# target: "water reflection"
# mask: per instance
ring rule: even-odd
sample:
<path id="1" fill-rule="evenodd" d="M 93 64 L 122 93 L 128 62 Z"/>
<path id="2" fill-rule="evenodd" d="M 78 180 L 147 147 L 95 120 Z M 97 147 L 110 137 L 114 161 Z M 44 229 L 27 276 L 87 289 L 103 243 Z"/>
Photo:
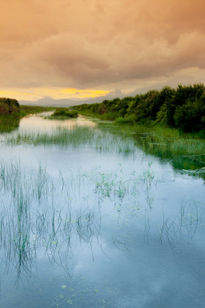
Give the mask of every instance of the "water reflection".
<path id="1" fill-rule="evenodd" d="M 25 172 L 22 166 L 17 163 L 11 163 L 7 165 L 2 163 L 0 170 L 1 178 L 1 201 L 0 240 L 8 261 L 14 258 L 18 273 L 29 268 L 36 253 L 36 249 L 45 250 L 54 261 L 56 256 L 61 256 L 63 250 L 70 251 L 74 242 L 85 242 L 92 246 L 92 242 L 100 239 L 103 217 L 108 214 L 107 210 L 115 216 L 110 219 L 121 228 L 126 227 L 134 220 L 148 238 L 152 236 L 150 227 L 155 234 L 159 230 L 158 236 L 161 242 L 168 241 L 176 242 L 178 236 L 185 234 L 187 239 L 192 239 L 199 227 L 203 227 L 204 215 L 203 204 L 191 202 L 179 207 L 179 212 L 171 217 L 162 213 L 161 217 L 162 221 L 157 228 L 153 224 L 153 217 L 156 213 L 154 195 L 158 185 L 150 165 L 147 166 L 147 170 L 141 174 L 134 172 L 127 174 L 122 168 L 113 173 L 95 172 L 91 174 L 70 174 L 69 178 L 64 178 L 61 173 L 55 180 L 51 180 L 46 171 L 40 165 L 37 173 L 34 169 L 29 173 Z M 124 235 L 119 241 L 118 236 L 112 240 L 119 247 L 127 250 L 130 243 L 124 240 Z"/>
<path id="2" fill-rule="evenodd" d="M 205 207 L 204 200 L 205 194 L 203 181 L 199 178 L 193 178 L 185 174 L 175 173 L 169 163 L 163 164 L 157 159 L 145 154 L 136 147 L 132 138 L 123 138 L 98 129 L 84 123 L 84 119 L 79 119 L 81 127 L 70 124 L 70 129 L 63 129 L 64 146 L 58 141 L 62 136 L 62 127 L 60 131 L 60 137 L 56 134 L 58 123 L 41 118 L 30 117 L 26 120 L 18 133 L 21 138 L 18 143 L 16 136 L 6 136 L 10 141 L 2 144 L 0 155 L 0 245 L 1 268 L 0 277 L 1 288 L 0 307 L 69 307 L 141 307 L 203 307 L 205 297 L 203 287 L 205 262 L 204 239 Z M 45 124 L 39 125 L 40 134 L 31 128 L 37 124 L 39 120 Z M 31 119 L 30 133 L 26 128 Z M 47 127 L 47 121 L 52 122 L 51 126 Z M 31 138 L 29 144 L 25 137 Z M 48 127 L 49 135 L 45 133 Z"/>
<path id="3" fill-rule="evenodd" d="M 205 149 L 205 143 L 203 140 L 191 139 L 183 139 L 183 136 L 177 141 L 167 138 L 163 138 L 162 142 L 157 142 L 156 138 L 150 134 L 145 135 L 138 134 L 136 138 L 135 138 L 137 146 L 139 146 L 145 153 L 153 155 L 160 158 L 163 161 L 169 161 L 176 170 L 180 170 L 189 174 L 193 176 L 199 176 L 205 179 L 205 157 L 204 153 Z M 199 149 L 197 154 L 197 148 Z"/>
<path id="4" fill-rule="evenodd" d="M 32 264 L 32 260 L 36 255 L 36 251 L 43 250 L 54 260 L 61 255 L 64 250 L 68 251 L 72 250 L 73 242 L 86 242 L 91 248 L 93 240 L 98 241 L 101 234 L 102 215 L 104 215 L 104 207 L 102 210 L 102 205 L 113 204 L 109 211 L 118 215 L 114 218 L 119 222 L 119 215 L 125 215 L 123 208 L 129 201 L 132 213 L 133 213 L 138 195 L 136 191 L 137 186 L 145 187 L 145 193 L 149 195 L 149 191 L 151 187 L 150 179 L 145 175 L 138 177 L 134 174 L 130 174 L 126 181 L 122 170 L 115 174 L 107 174 L 99 172 L 90 175 L 82 174 L 75 176 L 71 173 L 69 178 L 63 178 L 62 173 L 53 181 L 49 177 L 45 169 L 40 166 L 37 172 L 33 169 L 29 174 L 17 163 L 11 163 L 8 165 L 2 164 L 0 168 L 1 194 L 1 205 L 0 236 L 1 244 L 7 260 L 16 264 L 17 272 L 19 275 L 22 270 L 27 271 Z M 150 200 L 146 197 L 147 203 L 144 208 L 150 207 Z"/>
<path id="5" fill-rule="evenodd" d="M 54 112 L 43 112 L 43 113 L 35 115 L 31 115 L 26 117 L 21 120 L 20 125 L 20 132 L 50 132 L 50 130 L 54 129 L 57 127 L 67 129 L 71 129 L 77 127 L 95 127 L 96 125 L 95 123 L 89 120 L 82 116 L 80 116 L 76 119 L 61 120 L 57 120 L 51 119 L 53 120 L 46 119 Z"/>

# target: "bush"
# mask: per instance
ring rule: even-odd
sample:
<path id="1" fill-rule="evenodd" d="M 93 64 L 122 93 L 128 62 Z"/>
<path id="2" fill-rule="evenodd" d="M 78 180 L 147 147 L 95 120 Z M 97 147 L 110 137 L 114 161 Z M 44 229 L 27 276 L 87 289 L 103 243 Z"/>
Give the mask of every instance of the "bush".
<path id="1" fill-rule="evenodd" d="M 204 129 L 205 125 L 205 95 L 204 97 L 193 102 L 189 100 L 183 105 L 176 108 L 175 116 L 174 116 L 176 128 L 177 127 L 181 129 L 186 132 L 197 131 Z"/>
<path id="2" fill-rule="evenodd" d="M 135 115 L 129 115 L 125 117 L 118 117 L 115 121 L 116 124 L 134 124 L 136 120 Z"/>
<path id="3" fill-rule="evenodd" d="M 20 110 L 18 101 L 14 99 L 6 98 L 0 98 L 0 113 L 1 115 L 5 115 L 19 112 Z"/>
<path id="4" fill-rule="evenodd" d="M 75 110 L 69 110 L 65 108 L 62 108 L 57 110 L 53 113 L 52 117 L 67 118 L 77 118 L 78 116 L 78 112 Z"/>

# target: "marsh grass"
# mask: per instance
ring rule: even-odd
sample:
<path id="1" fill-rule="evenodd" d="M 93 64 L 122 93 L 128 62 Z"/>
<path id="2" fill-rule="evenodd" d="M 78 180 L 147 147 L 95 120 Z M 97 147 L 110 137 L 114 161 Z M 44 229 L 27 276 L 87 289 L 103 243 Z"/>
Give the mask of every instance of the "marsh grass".
<path id="1" fill-rule="evenodd" d="M 53 120 L 51 119 L 64 120 L 71 119 L 79 117 L 78 116 L 78 112 L 74 110 L 70 110 L 66 108 L 58 108 L 53 114 L 46 118 Z"/>
<path id="2" fill-rule="evenodd" d="M 154 128 L 142 126 L 117 126 L 110 123 L 98 122 L 98 128 L 94 128 L 77 126 L 71 129 L 61 128 L 56 128 L 50 132 L 42 133 L 18 133 L 12 136 L 8 136 L 5 140 L 7 144 L 12 145 L 25 144 L 51 146 L 53 145 L 67 147 L 73 147 L 77 148 L 83 146 L 87 146 L 92 148 L 99 152 L 109 152 L 121 154 L 125 156 L 130 155 L 136 155 L 140 149 L 145 153 L 157 157 L 162 161 L 171 163 L 174 169 L 179 170 L 188 174 L 205 178 L 205 140 L 191 134 L 183 134 L 178 131 L 179 130 L 159 127 Z"/>
<path id="3" fill-rule="evenodd" d="M 18 128 L 20 120 L 20 118 L 18 114 L 11 114 L 7 115 L 0 115 L 0 133 L 8 133 Z"/>
<path id="4" fill-rule="evenodd" d="M 199 136 L 192 134 L 183 133 L 176 129 L 167 128 L 159 127 L 149 127 L 141 125 L 132 126 L 128 125 L 119 125 L 101 124 L 107 129 L 111 131 L 113 135 L 121 136 L 125 141 L 127 137 L 133 140 L 135 146 L 140 149 L 147 154 L 157 157 L 162 161 L 171 163 L 173 167 L 177 170 L 183 171 L 193 175 L 199 176 L 205 178 L 205 139 L 199 137 Z"/>
<path id="5" fill-rule="evenodd" d="M 121 126 L 112 126 L 112 132 L 115 134 L 119 133 L 123 136 L 132 136 L 139 145 L 143 145 L 143 144 L 147 145 L 157 153 L 157 148 L 159 151 L 159 153 L 163 152 L 165 156 L 176 155 L 196 155 L 203 154 L 205 150 L 205 140 L 193 134 L 183 133 L 176 129 L 170 128 L 156 127 L 151 127 L 140 125 L 132 126 L 126 125 Z"/>
<path id="6" fill-rule="evenodd" d="M 26 170 L 17 162 L 8 163 L 0 162 L 0 187 L 1 199 L 0 222 L 0 246 L 6 253 L 7 260 L 15 260 L 17 272 L 28 271 L 39 250 L 44 253 L 54 262 L 66 252 L 68 256 L 76 242 L 88 244 L 92 247 L 93 242 L 100 240 L 101 224 L 104 218 L 101 209 L 109 204 L 109 210 L 119 217 L 130 215 L 135 218 L 140 216 L 144 223 L 145 235 L 150 232 L 150 215 L 154 201 L 154 192 L 158 181 L 152 171 L 152 165 L 148 164 L 142 173 L 134 171 L 128 175 L 120 165 L 116 172 L 109 173 L 97 170 L 92 174 L 88 175 L 79 174 L 78 176 L 70 174 L 69 179 L 64 177 L 60 172 L 58 178 L 51 178 L 44 167 L 40 166 L 34 170 Z M 4 139 L 8 146 L 27 145 L 42 146 L 89 147 L 98 152 L 109 152 L 125 155 L 135 155 L 138 148 L 165 161 L 169 161 L 176 169 L 192 171 L 203 177 L 204 165 L 204 141 L 191 135 L 182 135 L 176 130 L 157 128 L 153 131 L 151 128 L 139 127 L 132 128 L 123 126 L 114 126 L 109 123 L 103 123 L 97 128 L 75 126 L 71 129 L 59 128 L 43 133 L 32 133 L 21 132 L 8 136 Z M 192 213 L 193 219 L 182 210 L 178 224 L 164 217 L 159 238 L 173 241 L 173 234 L 178 232 L 195 234 L 195 221 L 199 215 L 196 211 Z"/>
<path id="7" fill-rule="evenodd" d="M 0 133 L 8 133 L 17 129 L 18 129 L 20 121 L 22 118 L 30 114 L 34 114 L 46 111 L 51 111 L 54 109 L 50 107 L 34 106 L 27 106 L 21 105 L 20 108 L 19 112 L 8 114 L 0 115 Z"/>
<path id="8" fill-rule="evenodd" d="M 39 106 L 34 106 L 20 105 L 20 116 L 21 118 L 27 115 L 40 113 L 45 112 L 53 111 L 54 109 L 54 108 L 53 107 Z M 56 107 L 55 109 L 59 109 Z"/>
<path id="9" fill-rule="evenodd" d="M 205 164 L 205 140 L 193 134 L 183 133 L 176 129 L 170 128 L 164 128 L 160 126 L 126 125 L 114 125 L 110 122 L 97 121 L 98 127 L 94 128 L 77 126 L 71 129 L 61 128 L 56 128 L 49 132 L 41 133 L 26 133 L 20 132 L 12 136 L 6 137 L 6 142 L 11 145 L 26 144 L 50 146 L 53 145 L 79 147 L 85 145 L 94 148 L 100 152 L 109 152 L 120 153 L 124 155 L 136 154 L 137 148 L 148 154 L 152 155 L 159 158 L 163 161 L 169 161 L 176 170 L 193 171 L 193 175 L 195 175 L 203 177 Z"/>
<path id="10" fill-rule="evenodd" d="M 124 162 L 108 170 L 110 162 L 105 166 L 104 161 L 98 169 L 93 169 L 93 164 L 86 166 L 85 170 L 93 170 L 84 172 L 68 169 L 70 164 L 58 172 L 54 159 L 51 169 L 46 169 L 44 165 L 35 166 L 35 160 L 31 165 L 36 167 L 29 167 L 22 156 L 22 162 L 10 162 L 7 157 L 0 164 L 0 246 L 1 268 L 7 262 L 6 275 L 9 271 L 9 266 L 13 274 L 29 276 L 34 272 L 37 286 L 42 285 L 41 279 L 43 276 L 43 291 L 47 284 L 49 289 L 48 297 L 52 299 L 54 292 L 50 278 L 55 271 L 54 285 L 56 290 L 56 273 L 62 280 L 62 275 L 57 272 L 61 267 L 65 270 L 69 283 L 65 282 L 59 284 L 61 291 L 67 289 L 56 301 L 55 306 L 73 305 L 77 307 L 83 305 L 80 299 L 82 295 L 81 288 L 73 289 L 72 274 L 76 278 L 76 264 L 89 260 L 89 253 L 93 261 L 97 258 L 97 262 L 107 260 L 112 265 L 116 263 L 116 256 L 120 256 L 121 251 L 124 256 L 137 255 L 142 248 L 142 256 L 149 251 L 152 259 L 153 245 L 155 250 L 159 247 L 160 256 L 160 243 L 172 247 L 183 247 L 186 242 L 197 242 L 204 223 L 203 210 L 198 204 L 188 203 L 176 210 L 181 195 L 175 198 L 173 204 L 165 201 L 160 201 L 161 194 L 157 194 L 158 180 L 154 170 L 157 165 L 145 162 L 154 159 L 143 154 L 139 157 L 142 161 L 142 165 L 137 161 L 138 157 L 131 159 L 119 159 Z M 173 163 L 173 158 L 180 165 L 181 154 L 176 154 L 175 149 L 170 150 L 169 140 L 174 140 L 181 137 L 167 131 L 163 139 L 153 137 L 151 130 L 120 130 L 107 123 L 110 127 L 89 128 L 79 127 L 72 129 L 58 129 L 44 133 L 28 133 L 21 132 L 5 138 L 8 150 L 15 150 L 27 149 L 29 154 L 33 146 L 46 146 L 46 155 L 53 145 L 59 152 L 61 147 L 82 147 L 79 151 L 86 151 L 87 147 L 99 152 L 115 153 L 126 156 L 138 154 L 138 148 L 143 148 L 140 142 L 146 147 L 146 137 L 148 145 L 147 153 Z M 193 154 L 192 159 L 194 172 L 202 172 L 195 168 L 199 159 L 203 161 L 200 154 Z M 39 279 L 35 272 L 36 268 L 43 269 Z M 70 290 L 69 284 L 74 295 L 63 298 L 64 294 L 69 294 Z M 165 213 L 160 221 L 162 204 Z M 28 278 L 32 292 L 36 290 Z M 170 182 L 170 173 L 164 175 Z M 168 149 L 161 155 L 164 146 Z M 160 143 L 159 153 L 155 152 Z M 120 158 L 116 154 L 112 160 Z M 77 265 L 77 272 L 82 270 Z M 191 154 L 187 154 L 189 162 Z M 184 150 L 181 146 L 179 153 Z M 44 274 L 47 269 L 48 277 Z M 88 302 L 86 297 L 85 307 Z M 51 265 L 47 268 L 49 261 Z"/>
<path id="11" fill-rule="evenodd" d="M 77 245 L 89 245 L 91 253 L 93 258 L 92 245 L 98 243 L 102 248 L 101 237 L 109 217 L 106 213 L 107 210 L 112 218 L 112 223 L 119 225 L 126 223 L 127 229 L 132 220 L 137 227 L 144 225 L 144 233 L 146 237 L 150 236 L 151 228 L 153 223 L 151 218 L 158 180 L 152 169 L 152 164 L 148 164 L 143 171 L 136 170 L 130 173 L 122 165 L 114 172 L 104 172 L 98 169 L 87 174 L 71 173 L 65 177 L 62 173 L 52 178 L 43 166 L 33 169 L 26 169 L 18 162 L 6 163 L 1 161 L 0 168 L 0 253 L 5 255 L 8 265 L 12 263 L 18 275 L 30 271 L 35 260 L 39 254 L 47 256 L 50 262 L 63 263 L 72 256 L 73 247 Z M 186 204 L 180 211 L 178 216 L 174 220 L 168 217 L 164 217 L 161 226 L 159 224 L 159 241 L 164 242 L 174 242 L 175 237 L 178 241 L 181 236 L 188 236 L 191 240 L 202 223 L 203 219 L 197 206 Z M 119 249 L 126 250 L 129 243 L 119 238 L 120 234 L 116 233 L 113 239 Z M 198 219 L 201 215 L 202 220 Z"/>
<path id="12" fill-rule="evenodd" d="M 188 241 L 192 240 L 199 229 L 204 227 L 204 222 L 205 214 L 204 203 L 200 202 L 193 201 L 184 202 L 179 209 L 178 215 L 174 217 L 168 217 L 162 216 L 162 223 L 160 226 L 161 230 L 160 231 L 160 241 L 166 243 L 167 243 L 173 247 L 182 240 Z"/>
<path id="13" fill-rule="evenodd" d="M 21 105 L 20 111 L 18 113 L 5 115 L 0 115 L 0 134 L 2 134 L 1 139 L 5 139 L 7 138 L 7 134 L 11 132 L 16 130 L 17 131 L 19 127 L 20 121 L 24 116 L 41 113 L 43 118 L 43 113 L 49 112 L 49 113 L 53 112 L 54 108 L 52 107 L 32 106 L 27 106 Z M 20 136 L 22 137 L 15 141 L 17 142 L 23 139 L 24 144 L 25 143 L 29 143 L 31 142 L 30 135 L 24 134 L 26 135 Z M 57 114 L 61 113 L 62 108 L 56 107 L 55 109 Z M 59 139 L 64 139 L 62 138 L 58 138 L 61 136 L 56 136 L 58 140 Z M 44 140 L 47 136 L 41 136 Z M 73 115 L 77 112 L 73 111 Z M 59 117 L 55 118 L 59 120 Z M 56 143 L 58 143 L 57 139 L 56 141 Z M 51 140 L 50 138 L 50 142 L 52 142 Z M 40 137 L 39 136 L 35 136 L 38 137 Z"/>
<path id="14" fill-rule="evenodd" d="M 63 251 L 69 254 L 74 243 L 88 243 L 91 247 L 93 242 L 98 241 L 101 231 L 102 216 L 101 209 L 109 202 L 111 207 L 110 210 L 120 214 L 122 209 L 126 210 L 130 207 L 136 206 L 136 201 L 139 197 L 138 185 L 143 185 L 144 189 L 141 191 L 142 197 L 142 201 L 147 199 L 142 196 L 148 191 L 146 189 L 152 190 L 152 178 L 147 182 L 147 178 L 144 174 L 140 177 L 133 173 L 129 175 L 125 180 L 124 170 L 119 170 L 114 174 L 100 172 L 96 170 L 94 174 L 69 176 L 69 178 L 64 178 L 61 173 L 56 179 L 50 178 L 45 168 L 40 165 L 37 169 L 33 170 L 24 169 L 18 162 L 14 163 L 7 163 L 1 162 L 0 169 L 0 193 L 1 197 L 0 222 L 0 250 L 6 252 L 6 259 L 14 262 L 18 274 L 20 275 L 22 271 L 27 272 L 39 251 L 46 253 L 53 262 L 57 262 L 58 256 L 62 257 Z"/>
<path id="15" fill-rule="evenodd" d="M 55 129 L 48 133 L 49 132 L 41 133 L 19 133 L 15 136 L 8 137 L 6 142 L 10 145 L 29 144 L 36 145 L 34 146 L 40 145 L 44 145 L 48 146 L 51 145 L 68 146 L 66 145 L 77 146 L 83 144 L 90 143 L 93 138 L 94 138 L 95 132 L 89 128 L 77 127 L 72 129 L 68 129 L 62 128 L 58 127 L 60 128 Z"/>
<path id="16" fill-rule="evenodd" d="M 192 175 L 193 174 L 202 176 L 205 175 L 204 169 L 205 165 L 205 141 L 200 139 L 189 136 L 184 137 L 177 134 L 170 135 L 156 134 L 145 135 L 139 135 L 136 139 L 137 144 L 145 153 L 153 155 L 160 158 L 162 160 L 171 162 L 172 166 L 176 169 L 184 171 L 193 171 Z"/>
<path id="17" fill-rule="evenodd" d="M 99 152 L 108 152 L 121 153 L 125 155 L 130 154 L 134 154 L 136 150 L 133 140 L 129 139 L 123 139 L 119 136 L 114 136 L 108 132 L 105 132 L 101 130 L 85 127 L 77 126 L 71 129 L 61 128 L 60 127 L 54 130 L 49 133 L 19 133 L 12 136 L 8 136 L 5 142 L 9 145 L 29 144 L 37 146 L 39 145 L 50 146 L 55 145 L 62 146 L 67 147 L 65 146 L 79 147 L 85 145 L 91 147 L 95 149 Z"/>
<path id="18" fill-rule="evenodd" d="M 0 171 L 1 206 L 0 213 L 0 249 L 5 251 L 7 260 L 13 260 L 15 262 L 18 275 L 23 271 L 28 271 L 31 264 L 37 253 L 36 249 L 44 250 L 54 261 L 61 249 L 64 250 L 66 245 L 68 252 L 71 247 L 72 239 L 78 237 L 81 241 L 85 241 L 91 243 L 99 231 L 98 220 L 95 209 L 85 208 L 83 210 L 73 211 L 68 196 L 73 183 L 62 186 L 58 184 L 62 182 L 62 174 L 54 184 L 48 175 L 45 169 L 39 166 L 38 170 L 34 170 L 29 172 L 23 169 L 19 163 L 9 165 L 1 162 Z"/>

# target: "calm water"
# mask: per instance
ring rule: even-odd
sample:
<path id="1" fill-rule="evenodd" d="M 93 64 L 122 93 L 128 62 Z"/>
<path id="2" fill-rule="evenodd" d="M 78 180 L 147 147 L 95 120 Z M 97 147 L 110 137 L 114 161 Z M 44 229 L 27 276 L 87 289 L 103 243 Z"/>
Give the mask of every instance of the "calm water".
<path id="1" fill-rule="evenodd" d="M 0 307 L 5 308 L 71 307 L 152 308 L 196 308 L 205 307 L 205 188 L 203 179 L 190 176 L 174 170 L 169 162 L 161 162 L 152 156 L 146 155 L 137 147 L 132 139 L 123 139 L 97 127 L 95 123 L 82 117 L 76 120 L 60 121 L 49 120 L 39 116 L 31 116 L 22 120 L 18 131 L 1 136 L 0 171 Z M 41 136 L 47 134 L 51 142 L 42 141 Z M 70 141 L 63 142 L 66 133 Z"/>

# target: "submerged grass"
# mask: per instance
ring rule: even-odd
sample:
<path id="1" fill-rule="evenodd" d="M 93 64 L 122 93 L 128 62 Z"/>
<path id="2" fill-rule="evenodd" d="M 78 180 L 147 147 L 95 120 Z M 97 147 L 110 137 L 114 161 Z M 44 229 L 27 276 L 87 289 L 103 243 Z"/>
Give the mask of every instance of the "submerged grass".
<path id="1" fill-rule="evenodd" d="M 177 129 L 165 127 L 154 125 L 142 125 L 140 124 L 130 125 L 129 122 L 123 122 L 123 125 L 119 122 L 107 121 L 103 121 L 93 118 L 98 125 L 98 127 L 105 131 L 108 131 L 116 136 L 121 136 L 124 140 L 128 138 L 134 140 L 136 146 L 138 146 L 144 151 L 149 154 L 152 154 L 161 158 L 170 159 L 177 156 L 184 156 L 191 155 L 189 156 L 204 155 L 205 153 L 205 139 L 196 133 L 184 133 Z M 89 113 L 88 115 L 92 120 L 92 113 Z M 81 113 L 85 115 L 87 113 Z"/>
<path id="2" fill-rule="evenodd" d="M 157 126 L 133 125 L 124 124 L 122 125 L 117 124 L 110 121 L 104 121 L 96 120 L 98 127 L 94 128 L 77 126 L 71 129 L 61 128 L 54 129 L 53 131 L 41 133 L 18 133 L 12 136 L 8 136 L 6 139 L 7 144 L 11 145 L 26 144 L 50 146 L 53 145 L 78 147 L 85 145 L 93 148 L 98 151 L 105 152 L 121 153 L 125 155 L 135 154 L 138 147 L 147 154 L 157 157 L 163 161 L 169 161 L 175 169 L 182 170 L 193 171 L 193 175 L 198 175 L 201 177 L 205 177 L 204 173 L 205 163 L 205 139 L 201 138 L 195 134 L 189 134 L 180 132 L 178 129 L 168 128 Z M 31 107 L 24 106 L 25 112 L 44 111 L 44 107 Z"/>
<path id="3" fill-rule="evenodd" d="M 147 154 L 157 157 L 163 161 L 169 161 L 175 169 L 185 171 L 192 172 L 192 174 L 205 178 L 205 140 L 195 135 L 182 133 L 176 129 L 157 127 L 148 127 L 140 125 L 133 126 L 127 125 L 115 125 L 111 122 L 101 122 L 97 121 L 98 127 L 96 128 L 76 126 L 71 129 L 61 128 L 57 128 L 50 132 L 40 133 L 20 133 L 6 138 L 7 144 L 11 145 L 26 144 L 50 146 L 55 145 L 67 147 L 67 146 L 78 147 L 82 146 L 82 145 L 91 147 L 100 152 L 107 152 L 120 153 L 124 155 L 134 155 L 139 148 Z"/>
<path id="4" fill-rule="evenodd" d="M 47 255 L 51 262 L 65 262 L 72 254 L 72 247 L 81 244 L 88 244 L 92 252 L 92 244 L 100 241 L 103 223 L 107 224 L 107 209 L 111 214 L 112 222 L 120 227 L 120 221 L 124 222 L 128 217 L 132 217 L 135 225 L 138 216 L 137 226 L 144 223 L 144 218 L 150 210 L 151 215 L 157 181 L 150 163 L 143 171 L 127 172 L 126 168 L 120 167 L 113 172 L 105 172 L 97 170 L 87 174 L 69 174 L 66 178 L 62 175 L 51 177 L 41 165 L 34 169 L 25 169 L 17 162 L 8 163 L 1 162 L 0 167 L 0 252 L 5 254 L 8 262 L 14 264 L 19 275 L 23 272 L 30 270 L 33 260 L 39 255 Z M 193 220 L 200 214 L 194 212 L 192 220 L 184 215 L 183 222 L 187 229 L 180 226 L 185 235 L 194 233 L 196 228 Z M 165 240 L 169 226 L 166 217 L 159 233 L 161 239 Z M 150 222 L 146 219 L 146 224 Z M 117 239 L 113 239 L 116 243 L 119 233 Z"/>
<path id="5" fill-rule="evenodd" d="M 112 221 L 113 225 L 117 224 L 123 232 L 128 230 L 132 222 L 140 231 L 140 224 L 145 224 L 144 229 L 149 230 L 149 218 L 147 213 L 151 212 L 154 201 L 154 194 L 157 180 L 151 168 L 151 164 L 141 171 L 129 174 L 125 166 L 116 168 L 116 172 L 106 172 L 94 170 L 93 174 L 85 175 L 80 174 L 76 175 L 69 174 L 66 178 L 61 174 L 52 177 L 42 166 L 32 169 L 25 169 L 18 163 L 0 163 L 0 245 L 1 255 L 5 255 L 8 263 L 15 264 L 18 275 L 23 271 L 29 271 L 35 258 L 42 255 L 46 256 L 53 262 L 62 263 L 69 259 L 74 245 L 88 244 L 92 248 L 93 243 L 100 242 L 102 221 L 105 223 L 103 233 L 107 230 L 108 217 L 107 212 L 101 212 L 102 207 L 107 207 L 108 212 L 113 214 Z M 146 153 L 170 162 L 175 168 L 180 169 L 192 170 L 203 176 L 205 142 L 193 135 L 182 135 L 178 130 L 157 128 L 149 128 L 142 126 L 117 126 L 110 123 L 105 123 L 97 128 L 81 127 L 75 127 L 71 129 L 58 128 L 48 133 L 18 133 L 5 139 L 8 145 L 21 145 L 66 146 L 79 147 L 84 144 L 84 149 L 88 146 L 98 151 L 103 152 L 119 153 L 125 155 L 134 155 L 138 147 Z M 185 238 L 193 237 L 201 223 L 199 219 L 200 214 L 197 207 L 192 208 L 188 205 L 181 209 L 178 219 L 165 217 L 159 228 L 160 232 L 159 236 L 162 242 L 167 241 L 173 242 L 183 234 Z M 127 243 L 123 243 L 120 232 L 115 239 L 113 234 L 113 241 L 126 247 Z M 125 230 L 120 223 L 121 218 L 128 221 Z M 133 220 L 127 218 L 129 214 Z M 101 244 L 105 241 L 103 237 Z"/>
<path id="6" fill-rule="evenodd" d="M 201 177 L 205 172 L 205 139 L 200 138 L 198 135 L 192 134 L 183 133 L 176 129 L 157 127 L 149 127 L 141 125 L 132 126 L 128 125 L 113 125 L 104 123 L 100 125 L 105 127 L 109 130 L 115 135 L 124 138 L 128 137 L 133 139 L 135 145 L 139 148 L 143 150 L 146 154 L 152 155 L 159 158 L 163 161 L 168 161 L 172 164 L 174 168 L 182 170 L 191 170 L 196 171 L 195 175 L 200 174 Z"/>
<path id="7" fill-rule="evenodd" d="M 47 132 L 43 133 L 20 133 L 15 136 L 11 136 L 7 138 L 7 143 L 11 145 L 25 144 L 42 145 L 79 145 L 82 143 L 84 144 L 90 141 L 91 141 L 95 134 L 93 130 L 89 128 L 77 127 L 72 129 L 68 129 L 59 127 L 59 128 L 53 130 L 52 132 L 48 133 Z"/>
<path id="8" fill-rule="evenodd" d="M 135 139 L 137 144 L 145 153 L 153 155 L 163 160 L 168 160 L 172 162 L 173 167 L 177 169 L 192 170 L 197 170 L 205 167 L 205 140 L 197 137 L 190 134 L 182 134 L 177 130 L 157 128 L 152 131 L 151 130 L 145 133 L 139 131 Z"/>
<path id="9" fill-rule="evenodd" d="M 52 115 L 47 118 L 49 119 L 66 120 L 72 118 L 77 118 L 78 116 L 78 115 L 77 111 L 74 110 L 70 110 L 66 108 L 58 108 Z"/>
<path id="10" fill-rule="evenodd" d="M 21 270 L 27 271 L 30 263 L 37 253 L 37 249 L 44 250 L 53 256 L 61 250 L 64 250 L 65 246 L 70 249 L 73 242 L 77 239 L 83 242 L 91 244 L 92 240 L 97 239 L 101 228 L 101 211 L 100 206 L 104 205 L 109 199 L 114 206 L 113 210 L 120 212 L 122 204 L 132 205 L 135 206 L 138 195 L 136 189 L 138 185 L 147 186 L 147 176 L 142 175 L 142 178 L 135 174 L 131 174 L 125 180 L 122 169 L 115 174 L 106 174 L 98 171 L 85 177 L 81 174 L 64 179 L 62 175 L 54 179 L 50 178 L 46 170 L 40 166 L 34 170 L 25 170 L 19 163 L 15 163 L 6 164 L 1 161 L 0 168 L 0 194 L 1 198 L 0 221 L 0 250 L 4 248 L 8 260 L 14 258 L 18 274 L 20 274 Z M 86 204 L 81 201 L 88 199 L 87 195 L 89 190 L 89 202 Z M 148 188 L 151 189 L 151 182 Z"/>
<path id="11" fill-rule="evenodd" d="M 63 178 L 56 179 L 55 185 L 48 175 L 45 169 L 40 166 L 38 169 L 29 172 L 23 169 L 19 163 L 6 164 L 1 161 L 0 170 L 0 186 L 1 198 L 0 221 L 0 250 L 6 252 L 6 259 L 15 261 L 16 268 L 18 275 L 23 271 L 28 271 L 31 262 L 36 255 L 36 249 L 42 249 L 52 257 L 63 247 L 71 248 L 71 239 L 76 240 L 76 235 L 83 241 L 90 242 L 94 236 L 96 236 L 99 231 L 96 214 L 95 208 L 84 208 L 83 211 L 72 211 L 71 205 L 68 201 L 68 189 L 70 190 L 71 183 L 64 187 L 58 184 Z"/>
<path id="12" fill-rule="evenodd" d="M 7 136 L 6 143 L 10 145 L 29 144 L 36 145 L 34 146 L 40 145 L 53 146 L 51 145 L 67 146 L 78 147 L 84 145 L 90 146 L 100 152 L 112 152 L 126 154 L 134 153 L 136 149 L 133 140 L 129 139 L 123 139 L 119 136 L 114 136 L 108 132 L 103 131 L 99 129 L 94 129 L 87 127 L 83 127 L 77 126 L 71 129 L 62 128 L 58 128 L 49 133 L 19 133 L 13 136 Z"/>

